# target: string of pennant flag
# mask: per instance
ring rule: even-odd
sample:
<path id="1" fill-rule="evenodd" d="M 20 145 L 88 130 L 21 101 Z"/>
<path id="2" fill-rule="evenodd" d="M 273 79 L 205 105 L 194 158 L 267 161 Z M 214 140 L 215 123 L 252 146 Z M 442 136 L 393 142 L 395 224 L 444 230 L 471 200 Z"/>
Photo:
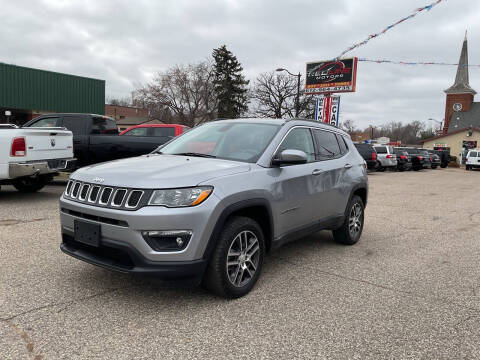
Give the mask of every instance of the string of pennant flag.
<path id="1" fill-rule="evenodd" d="M 381 31 L 381 32 L 369 35 L 365 40 L 359 43 L 356 43 L 351 46 L 343 51 L 336 59 L 343 57 L 347 53 L 353 50 L 366 44 L 371 40 L 379 36 L 384 34 L 392 28 L 414 17 L 420 13 L 424 11 L 430 11 L 433 7 L 437 5 L 444 0 L 436 0 L 430 4 L 420 8 L 417 8 L 413 13 L 408 16 L 401 19 L 395 23 L 391 24 Z"/>
<path id="2" fill-rule="evenodd" d="M 374 59 L 358 58 L 358 61 L 361 62 L 380 63 L 378 64 L 385 63 L 389 64 L 412 65 L 429 65 L 452 66 L 458 66 L 459 64 L 459 63 L 434 62 L 414 61 L 416 62 L 408 61 L 399 61 L 383 59 Z M 480 64 L 460 64 L 462 66 L 467 67 L 479 67 L 480 69 Z"/>

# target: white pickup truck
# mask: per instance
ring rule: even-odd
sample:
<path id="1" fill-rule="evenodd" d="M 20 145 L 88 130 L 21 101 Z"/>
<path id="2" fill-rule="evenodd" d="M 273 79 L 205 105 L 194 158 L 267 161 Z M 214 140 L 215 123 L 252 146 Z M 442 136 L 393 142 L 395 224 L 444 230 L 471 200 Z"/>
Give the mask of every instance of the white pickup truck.
<path id="1" fill-rule="evenodd" d="M 74 167 L 75 161 L 73 157 L 73 143 L 72 132 L 64 128 L 20 128 L 14 125 L 4 124 L 0 126 L 0 185 L 11 184 L 18 190 L 22 192 L 34 192 L 39 190 L 45 186 L 53 177 L 57 172 L 69 170 Z"/>

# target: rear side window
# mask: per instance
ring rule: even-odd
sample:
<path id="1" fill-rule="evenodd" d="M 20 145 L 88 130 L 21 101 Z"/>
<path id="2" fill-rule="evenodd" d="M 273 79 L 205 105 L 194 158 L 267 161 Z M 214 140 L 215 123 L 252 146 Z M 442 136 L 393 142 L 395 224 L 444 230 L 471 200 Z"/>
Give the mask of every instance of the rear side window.
<path id="1" fill-rule="evenodd" d="M 106 117 L 93 117 L 92 119 L 92 123 L 91 134 L 102 134 L 113 135 L 118 133 L 118 130 L 116 124 L 114 120 Z"/>
<path id="2" fill-rule="evenodd" d="M 75 135 L 79 135 L 84 134 L 85 122 L 81 120 L 83 119 L 81 118 L 72 117 L 68 116 L 63 118 L 63 126 L 65 127 L 69 130 Z"/>
<path id="3" fill-rule="evenodd" d="M 340 150 L 342 155 L 347 153 L 348 151 L 348 147 L 345 140 L 343 136 L 337 134 L 337 140 L 340 146 Z"/>
<path id="4" fill-rule="evenodd" d="M 139 128 L 135 128 L 130 130 L 127 132 L 122 135 L 124 136 L 147 136 L 147 132 L 148 128 L 144 128 L 140 127 Z"/>
<path id="5" fill-rule="evenodd" d="M 61 126 L 61 122 L 59 117 L 50 117 L 46 118 L 43 118 L 30 125 L 30 127 L 59 127 Z"/>
<path id="6" fill-rule="evenodd" d="M 335 134 L 331 132 L 316 129 L 314 132 L 317 144 L 317 159 L 320 160 L 332 159 L 341 155 L 340 147 Z"/>
<path id="7" fill-rule="evenodd" d="M 379 154 L 387 154 L 387 148 L 385 147 L 375 147 L 376 152 Z"/>
<path id="8" fill-rule="evenodd" d="M 175 128 L 171 127 L 152 127 L 151 129 L 150 127 L 150 132 L 151 136 L 162 137 L 174 137 L 175 135 Z"/>
<path id="9" fill-rule="evenodd" d="M 278 153 L 280 153 L 284 150 L 288 149 L 294 150 L 298 150 L 302 151 L 306 153 L 308 162 L 311 162 L 315 160 L 315 155 L 313 141 L 311 134 L 309 129 L 305 128 L 295 128 L 289 132 L 289 133 L 283 141 L 278 150 Z"/>

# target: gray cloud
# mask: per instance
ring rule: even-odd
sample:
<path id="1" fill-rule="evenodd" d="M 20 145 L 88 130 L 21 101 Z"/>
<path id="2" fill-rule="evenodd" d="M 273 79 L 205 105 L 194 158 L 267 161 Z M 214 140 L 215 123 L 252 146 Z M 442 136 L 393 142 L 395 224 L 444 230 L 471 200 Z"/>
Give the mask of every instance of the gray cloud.
<path id="1" fill-rule="evenodd" d="M 402 1 L 356 0 L 333 1 L 319 0 L 276 1 L 270 0 L 231 0 L 97 1 L 46 0 L 33 2 L 25 0 L 1 1 L 0 61 L 107 80 L 107 96 L 120 97 L 128 96 L 135 83 L 148 81 L 153 73 L 164 70 L 174 64 L 200 61 L 209 57 L 213 48 L 225 43 L 243 64 L 247 77 L 253 79 L 258 73 L 285 66 L 293 72 L 304 71 L 306 62 L 334 57 L 347 47 L 384 28 L 433 0 L 406 0 Z M 431 117 L 442 120 L 444 112 L 444 90 L 453 82 L 456 69 L 452 67 L 387 65 L 359 63 L 357 93 L 342 95 L 341 119 L 353 119 L 360 126 L 379 125 L 388 121 L 426 120 Z M 398 60 L 423 60 L 457 62 L 465 29 L 469 29 L 470 63 L 480 63 L 480 50 L 475 45 L 480 36 L 477 25 L 480 13 L 480 3 L 469 0 L 444 1 L 429 12 L 422 13 L 347 55 L 371 58 L 384 58 Z M 472 68 L 469 73 L 472 87 L 480 91 L 480 69 Z"/>

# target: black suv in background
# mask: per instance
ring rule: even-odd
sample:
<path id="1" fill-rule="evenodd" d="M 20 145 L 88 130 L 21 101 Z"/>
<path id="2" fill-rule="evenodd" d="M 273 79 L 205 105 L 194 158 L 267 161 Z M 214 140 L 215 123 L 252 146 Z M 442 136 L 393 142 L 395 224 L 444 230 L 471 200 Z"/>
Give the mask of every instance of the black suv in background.
<path id="1" fill-rule="evenodd" d="M 423 158 L 423 167 L 426 168 L 430 168 L 432 167 L 431 154 L 425 149 L 418 149 L 418 151 Z"/>
<path id="2" fill-rule="evenodd" d="M 374 170 L 376 169 L 378 165 L 377 160 L 377 155 L 376 151 L 372 145 L 367 143 L 356 143 L 354 144 L 360 154 L 366 162 L 367 164 L 367 168 L 370 170 Z"/>
<path id="3" fill-rule="evenodd" d="M 411 170 L 412 168 L 412 156 L 405 150 L 397 148 L 392 149 L 395 155 L 396 153 L 397 163 L 397 170 L 400 171 Z"/>
<path id="4" fill-rule="evenodd" d="M 398 147 L 394 150 L 405 151 L 411 156 L 412 169 L 416 171 L 423 169 L 426 165 L 426 160 L 425 160 L 423 155 L 419 152 L 419 149 L 411 147 Z M 429 160 L 428 163 L 430 163 Z"/>
<path id="5" fill-rule="evenodd" d="M 431 167 L 432 169 L 436 169 L 439 166 L 441 166 L 441 159 L 439 155 L 433 150 L 426 150 L 430 156 Z"/>

